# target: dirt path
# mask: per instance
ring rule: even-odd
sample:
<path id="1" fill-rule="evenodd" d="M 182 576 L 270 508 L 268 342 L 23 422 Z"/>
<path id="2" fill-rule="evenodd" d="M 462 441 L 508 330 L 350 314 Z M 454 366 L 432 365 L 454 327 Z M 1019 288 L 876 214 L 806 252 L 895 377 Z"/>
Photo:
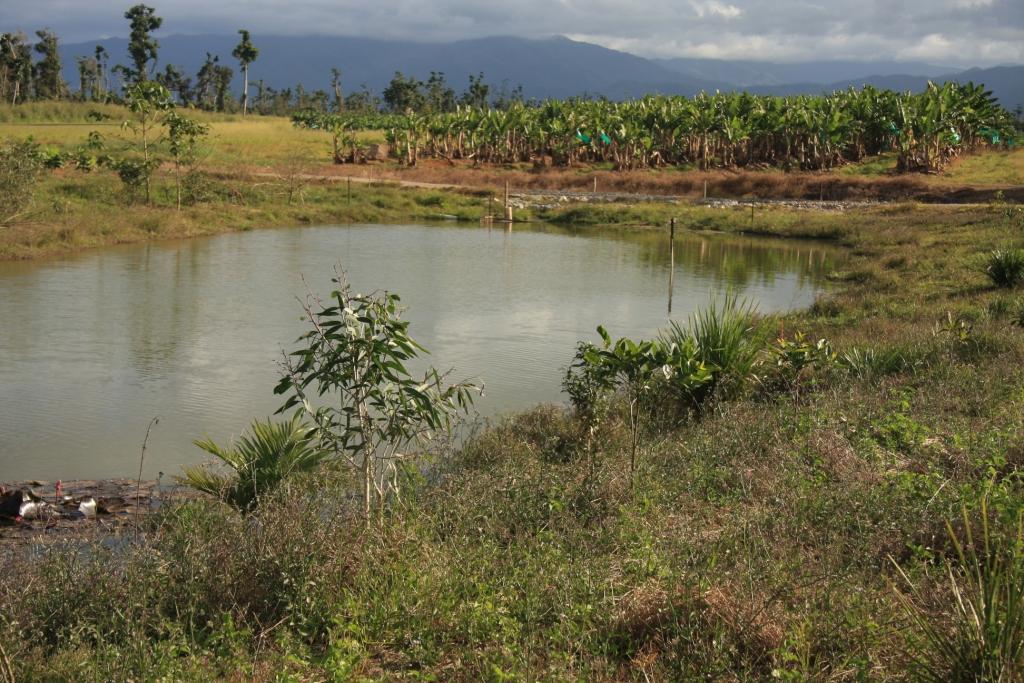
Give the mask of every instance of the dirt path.
<path id="1" fill-rule="evenodd" d="M 642 203 L 646 202 L 687 203 L 709 206 L 714 208 L 767 207 L 820 211 L 840 211 L 877 206 L 884 203 L 911 200 L 937 204 L 969 206 L 992 201 L 1000 190 L 1007 201 L 1024 202 L 1024 187 L 1008 186 L 1001 188 L 953 188 L 948 190 L 932 187 L 903 195 L 896 193 L 885 193 L 873 198 L 869 192 L 852 193 L 833 191 L 829 194 L 853 194 L 848 198 L 824 198 L 824 190 L 817 197 L 763 196 L 759 195 L 735 197 L 710 195 L 706 197 L 690 193 L 678 194 L 632 191 L 584 191 L 572 189 L 521 187 L 509 181 L 509 204 L 515 208 L 549 209 L 572 203 Z M 371 166 L 348 166 L 333 167 L 340 171 L 327 173 L 303 173 L 288 175 L 267 170 L 257 170 L 241 173 L 247 177 L 280 179 L 289 178 L 313 182 L 350 183 L 363 185 L 381 183 L 403 187 L 482 193 L 503 201 L 504 183 L 497 187 L 482 176 L 482 184 L 465 184 L 449 182 L 432 182 L 410 179 L 405 175 L 416 170 Z M 348 170 L 352 175 L 343 175 Z"/>

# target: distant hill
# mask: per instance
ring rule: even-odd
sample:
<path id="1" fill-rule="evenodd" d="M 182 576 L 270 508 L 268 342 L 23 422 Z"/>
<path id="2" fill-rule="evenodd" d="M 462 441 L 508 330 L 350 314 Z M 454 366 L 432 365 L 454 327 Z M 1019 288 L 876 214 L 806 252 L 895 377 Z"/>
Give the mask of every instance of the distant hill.
<path id="1" fill-rule="evenodd" d="M 847 80 L 854 80 L 876 75 L 910 74 L 932 78 L 956 71 L 948 67 L 916 62 L 878 61 L 866 62 L 844 61 L 825 61 L 786 63 L 765 62 L 748 60 L 729 60 L 686 58 L 676 58 L 651 61 L 689 77 L 707 81 L 725 82 L 744 88 L 759 86 L 774 86 L 796 83 L 829 83 Z"/>
<path id="2" fill-rule="evenodd" d="M 460 92 L 468 85 L 469 76 L 482 72 L 493 88 L 523 86 L 526 97 L 561 98 L 582 94 L 636 96 L 644 91 L 633 84 L 663 82 L 693 93 L 715 85 L 689 78 L 637 56 L 563 38 L 534 40 L 508 37 L 494 37 L 438 44 L 379 40 L 368 38 L 310 36 L 253 36 L 261 54 L 251 68 L 250 81 L 261 79 L 268 85 L 279 89 L 301 83 L 308 90 L 329 89 L 331 67 L 338 67 L 343 73 L 343 88 L 348 93 L 364 84 L 379 94 L 398 70 L 426 81 L 432 71 L 444 72 L 450 85 Z M 197 36 L 176 35 L 160 38 L 160 64 L 173 63 L 194 76 L 209 52 L 220 56 L 221 62 L 239 70 L 230 55 L 238 36 L 207 35 Z M 102 44 L 111 55 L 111 64 L 128 62 L 125 39 L 110 39 L 82 44 L 70 44 L 62 47 L 66 79 L 74 86 L 78 80 L 75 55 L 91 55 L 96 44 Z"/>
<path id="3" fill-rule="evenodd" d="M 956 81 L 964 83 L 969 82 L 984 84 L 1001 102 L 1004 106 L 1012 110 L 1018 107 L 1024 107 L 1024 66 L 999 66 L 985 69 L 977 68 L 956 72 L 950 72 L 930 78 L 935 82 Z M 902 74 L 874 75 L 824 84 L 814 83 L 795 83 L 769 87 L 751 87 L 752 92 L 777 95 L 826 92 L 869 84 L 879 88 L 901 91 L 919 91 L 925 88 L 929 77 Z"/>
<path id="4" fill-rule="evenodd" d="M 344 92 L 351 92 L 364 84 L 380 94 L 397 70 L 426 81 L 431 71 L 444 72 L 450 85 L 459 92 L 467 86 L 469 77 L 482 72 L 493 89 L 523 87 L 525 97 L 541 98 L 589 95 L 622 99 L 653 93 L 692 95 L 701 91 L 749 90 L 766 93 L 816 93 L 866 83 L 896 89 L 920 90 L 928 79 L 984 82 L 1009 108 L 1024 102 L 1024 66 L 1009 66 L 960 72 L 921 62 L 867 62 L 829 61 L 786 64 L 740 60 L 681 59 L 653 60 L 562 37 L 531 39 L 501 36 L 442 43 L 391 41 L 360 37 L 255 35 L 254 41 L 261 53 L 251 69 L 251 82 L 261 79 L 273 88 L 292 87 L 300 82 L 308 90 L 329 89 L 331 67 L 342 70 Z M 221 62 L 239 70 L 230 55 L 239 38 L 235 35 L 173 35 L 160 38 L 158 70 L 170 62 L 194 77 L 208 52 L 220 56 Z M 125 39 L 116 38 L 62 46 L 66 80 L 77 88 L 76 55 L 91 55 L 96 44 L 102 44 L 111 55 L 111 64 L 128 63 Z M 240 79 L 236 76 L 236 91 L 240 91 Z"/>

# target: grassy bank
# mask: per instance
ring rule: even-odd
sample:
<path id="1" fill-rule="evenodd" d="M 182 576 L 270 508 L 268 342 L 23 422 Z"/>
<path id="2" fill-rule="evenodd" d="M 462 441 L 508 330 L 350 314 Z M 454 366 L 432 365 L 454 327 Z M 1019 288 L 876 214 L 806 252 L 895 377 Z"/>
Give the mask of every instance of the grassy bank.
<path id="1" fill-rule="evenodd" d="M 348 182 L 343 178 L 321 178 L 307 165 L 297 164 L 253 174 L 207 173 L 204 177 L 203 200 L 176 210 L 173 182 L 169 172 L 162 172 L 154 186 L 153 203 L 128 202 L 115 174 L 101 170 L 86 174 L 67 168 L 47 173 L 36 189 L 32 211 L 24 218 L 0 230 L 0 260 L 25 259 L 58 256 L 105 245 L 200 236 L 262 228 L 331 223 L 453 219 L 478 222 L 488 210 L 489 191 L 462 191 L 409 187 L 383 182 Z M 995 216 L 1001 208 L 929 207 L 912 203 L 891 204 L 840 212 L 799 211 L 784 207 L 720 208 L 653 202 L 630 204 L 617 203 L 573 204 L 552 208 L 518 210 L 516 220 L 538 220 L 564 225 L 663 228 L 675 217 L 681 229 L 731 231 L 770 236 L 829 239 L 850 245 L 866 224 L 893 231 L 908 221 L 914 225 L 935 221 L 945 222 L 987 211 Z M 1008 226 L 1020 223 L 1019 208 L 1016 218 L 1004 221 Z"/>
<path id="2" fill-rule="evenodd" d="M 766 391 L 756 384 L 685 419 L 649 420 L 643 429 L 634 487 L 629 486 L 630 433 L 621 409 L 600 425 L 589 454 L 577 420 L 561 408 L 540 407 L 477 433 L 465 447 L 442 456 L 425 476 L 411 476 L 382 526 L 365 529 L 345 476 L 329 472 L 291 482 L 251 517 L 211 500 L 167 509 L 139 545 L 11 558 L 0 592 L 6 659 L 18 680 L 110 679 L 270 680 L 917 680 L 925 677 L 915 657 L 947 673 L 946 662 L 922 623 L 950 633 L 958 623 L 948 566 L 961 590 L 968 585 L 945 520 L 962 544 L 969 528 L 980 542 L 982 499 L 997 548 L 1009 548 L 1022 505 L 1024 402 L 1024 293 L 994 288 L 982 270 L 984 253 L 1021 238 L 997 209 L 979 207 L 950 210 L 904 204 L 852 216 L 779 211 L 763 219 L 765 233 L 832 238 L 851 250 L 836 290 L 807 311 L 767 322 L 772 335 L 826 337 L 843 361 L 796 376 L 785 388 Z M 764 356 L 757 372 L 769 377 L 775 356 Z M 706 226 L 729 230 L 746 226 L 725 220 Z"/>
<path id="3" fill-rule="evenodd" d="M 257 178 L 242 179 L 209 175 L 204 179 L 204 200 L 176 210 L 173 185 L 166 177 L 156 184 L 153 205 L 126 202 L 119 180 L 111 173 L 100 171 L 86 174 L 61 169 L 46 177 L 37 188 L 33 211 L 24 219 L 0 230 L 0 260 L 37 258 L 67 254 L 98 246 L 151 240 L 184 238 L 259 228 L 347 222 L 389 222 L 412 220 L 456 219 L 478 221 L 483 213 L 483 199 L 468 193 L 454 193 L 376 184 L 352 183 L 351 192 L 346 184 L 304 178 L 305 167 L 295 166 Z"/>

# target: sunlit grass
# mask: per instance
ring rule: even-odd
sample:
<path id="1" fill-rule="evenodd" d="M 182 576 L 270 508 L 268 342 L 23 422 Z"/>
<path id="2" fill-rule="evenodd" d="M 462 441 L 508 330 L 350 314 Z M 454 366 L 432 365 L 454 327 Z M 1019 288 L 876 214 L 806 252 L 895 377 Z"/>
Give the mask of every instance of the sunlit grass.
<path id="1" fill-rule="evenodd" d="M 841 167 L 838 172 L 844 175 L 863 176 L 871 177 L 889 174 L 895 171 L 896 167 L 896 155 L 892 153 L 886 153 L 874 157 L 870 157 L 858 163 L 849 164 Z"/>
<path id="2" fill-rule="evenodd" d="M 949 183 L 975 185 L 1015 185 L 1024 184 L 1024 149 L 1018 148 L 1011 150 L 997 150 L 965 157 L 951 165 L 947 172 L 936 179 Z"/>
<path id="3" fill-rule="evenodd" d="M 258 228 L 352 222 L 389 222 L 451 218 L 477 222 L 484 212 L 483 199 L 469 194 L 413 189 L 385 185 L 353 183 L 350 195 L 344 184 L 304 180 L 274 173 L 258 178 L 237 179 L 231 176 L 211 179 L 211 197 L 203 202 L 176 211 L 172 178 L 162 171 L 155 182 L 152 205 L 126 203 L 121 184 L 111 171 L 99 170 L 87 175 L 65 170 L 45 178 L 37 189 L 32 210 L 20 221 L 0 230 L 0 260 L 33 258 L 67 253 L 104 245 L 199 236 Z"/>

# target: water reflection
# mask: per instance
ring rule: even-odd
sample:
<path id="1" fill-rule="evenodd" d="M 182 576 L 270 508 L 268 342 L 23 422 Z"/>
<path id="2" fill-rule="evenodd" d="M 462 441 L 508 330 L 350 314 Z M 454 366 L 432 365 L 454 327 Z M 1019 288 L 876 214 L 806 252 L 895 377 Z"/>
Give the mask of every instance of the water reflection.
<path id="1" fill-rule="evenodd" d="M 182 242 L 111 248 L 62 262 L 0 263 L 0 479 L 125 475 L 134 469 L 148 420 L 159 415 L 147 452 L 148 474 L 177 471 L 177 465 L 201 458 L 190 440 L 205 435 L 224 440 L 243 429 L 252 417 L 271 414 L 280 404 L 270 391 L 278 376 L 277 359 L 303 330 L 296 297 L 305 294 L 304 276 L 312 289 L 327 292 L 332 266 L 341 261 L 355 287 L 364 291 L 387 288 L 402 295 L 415 336 L 434 352 L 429 361 L 439 367 L 458 366 L 457 377 L 482 377 L 489 391 L 478 407 L 487 415 L 559 398 L 560 369 L 568 362 L 577 339 L 594 337 L 594 326 L 603 322 L 613 335 L 650 335 L 666 324 L 667 284 L 673 279 L 672 317 L 682 319 L 728 285 L 739 288 L 765 312 L 809 305 L 836 255 L 820 245 L 678 232 L 672 269 L 665 231 L 600 231 L 517 225 L 514 229 L 447 226 L 347 226 L 251 232 Z"/>

